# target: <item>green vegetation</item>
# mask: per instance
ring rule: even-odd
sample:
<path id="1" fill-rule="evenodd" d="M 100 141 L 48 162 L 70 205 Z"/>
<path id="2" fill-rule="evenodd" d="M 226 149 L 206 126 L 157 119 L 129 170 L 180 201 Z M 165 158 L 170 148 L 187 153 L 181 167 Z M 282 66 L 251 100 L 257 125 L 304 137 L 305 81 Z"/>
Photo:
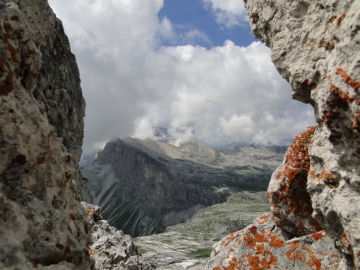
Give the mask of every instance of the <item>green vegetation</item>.
<path id="1" fill-rule="evenodd" d="M 140 247 L 139 246 L 138 251 L 139 253 L 143 255 L 144 254 L 148 252 L 148 250 L 144 249 Z"/>
<path id="2" fill-rule="evenodd" d="M 212 251 L 212 249 L 210 248 L 206 248 L 204 249 L 199 249 L 191 253 L 194 257 L 197 257 L 206 258 L 210 257 L 210 255 Z"/>

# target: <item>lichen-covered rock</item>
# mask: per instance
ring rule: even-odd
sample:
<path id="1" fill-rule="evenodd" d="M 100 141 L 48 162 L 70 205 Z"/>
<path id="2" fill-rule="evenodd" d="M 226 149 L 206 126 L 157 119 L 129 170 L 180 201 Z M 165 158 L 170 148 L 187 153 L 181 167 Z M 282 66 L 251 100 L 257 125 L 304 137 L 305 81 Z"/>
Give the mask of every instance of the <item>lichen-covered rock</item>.
<path id="1" fill-rule="evenodd" d="M 253 33 L 272 49 L 272 59 L 280 74 L 291 83 L 293 99 L 313 105 L 318 126 L 296 137 L 293 145 L 289 148 L 284 162 L 273 175 L 268 191 L 274 216 L 274 230 L 259 229 L 257 225 L 250 226 L 237 234 L 229 243 L 224 239 L 218 243 L 209 265 L 215 269 L 264 269 L 268 268 L 293 269 L 358 269 L 360 265 L 360 163 L 360 138 L 359 134 L 360 100 L 360 1 L 356 0 L 341 1 L 335 0 L 322 0 L 318 1 L 304 0 L 297 1 L 275 0 L 245 0 L 245 4 L 250 18 L 250 23 Z M 282 235 L 284 241 L 288 237 L 309 234 L 298 238 L 286 241 L 281 248 L 273 247 L 271 243 L 275 229 L 277 236 Z M 316 232 L 321 227 L 324 231 Z"/>
<path id="2" fill-rule="evenodd" d="M 271 213 L 267 213 L 254 220 L 254 224 L 250 225 L 241 231 L 232 234 L 224 238 L 214 245 L 210 261 L 206 264 L 206 269 L 219 270 L 238 269 L 250 269 L 254 270 L 259 269 L 312 269 L 316 270 L 325 269 L 341 269 L 345 266 L 344 259 L 337 249 L 332 244 L 332 239 L 326 235 L 324 231 L 317 232 L 306 236 L 285 241 L 283 237 L 279 235 Z"/>
<path id="3" fill-rule="evenodd" d="M 335 239 L 335 244 L 346 256 L 349 267 L 360 268 L 360 185 L 360 138 L 359 134 L 360 106 L 360 1 L 356 0 L 339 1 L 335 0 L 323 0 L 317 1 L 303 0 L 297 1 L 275 0 L 247 0 L 245 4 L 249 14 L 251 27 L 255 35 L 267 44 L 272 50 L 272 60 L 282 76 L 289 81 L 292 87 L 293 98 L 313 105 L 318 124 L 309 147 L 310 163 L 310 168 L 307 181 L 307 189 L 311 198 L 314 217 L 331 238 Z"/>
<path id="4" fill-rule="evenodd" d="M 95 269 L 100 270 L 105 270 L 109 269 L 116 270 L 128 269 L 139 270 L 148 270 L 155 269 L 155 267 L 144 261 L 139 253 L 130 236 L 125 234 L 120 230 L 118 230 L 114 227 L 109 225 L 107 221 L 103 220 L 100 214 L 100 207 L 83 202 L 82 204 L 88 214 L 89 222 L 93 225 L 92 230 L 92 236 L 91 238 L 92 244 L 89 251 L 90 256 L 95 259 Z"/>
<path id="5" fill-rule="evenodd" d="M 75 59 L 70 50 L 69 44 L 60 24 L 46 1 L 40 0 L 0 0 L 0 161 L 0 269 L 90 269 L 94 262 L 88 255 L 90 240 L 90 226 L 80 202 L 78 187 L 82 178 L 77 166 L 81 152 L 83 129 L 84 103 L 81 92 Z M 63 100 L 57 99 L 55 92 L 44 99 L 38 95 L 44 88 L 61 91 L 62 95 L 66 93 L 68 98 Z M 74 73 L 60 80 L 62 72 Z M 56 122 L 51 116 L 57 113 L 60 120 Z M 57 49 L 60 53 L 59 62 L 55 61 Z M 57 41 L 53 47 L 49 45 L 49 41 Z M 51 103 L 50 98 L 57 101 Z M 61 133 L 62 128 L 68 130 Z"/>
<path id="6" fill-rule="evenodd" d="M 292 143 L 287 150 L 283 164 L 274 172 L 270 181 L 267 193 L 270 199 L 271 210 L 275 218 L 276 225 L 291 235 L 298 236 L 306 235 L 310 233 L 322 230 L 318 222 L 311 216 L 313 212 L 312 204 L 310 196 L 306 188 L 307 184 L 307 178 L 310 167 L 310 157 L 308 153 L 308 149 L 316 127 L 310 127 L 305 131 L 296 136 Z"/>

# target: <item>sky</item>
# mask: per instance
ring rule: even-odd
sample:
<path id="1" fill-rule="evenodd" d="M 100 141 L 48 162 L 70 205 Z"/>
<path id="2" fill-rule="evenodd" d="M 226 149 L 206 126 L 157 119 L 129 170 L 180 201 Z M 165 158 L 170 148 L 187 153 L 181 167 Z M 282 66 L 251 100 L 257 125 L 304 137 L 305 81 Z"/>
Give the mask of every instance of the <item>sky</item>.
<path id="1" fill-rule="evenodd" d="M 110 138 L 129 136 L 145 139 L 153 137 L 152 126 L 159 126 L 168 128 L 170 134 L 176 138 L 178 143 L 194 138 L 208 145 L 223 145 L 233 142 L 244 142 L 260 144 L 279 144 L 292 138 L 307 127 L 314 124 L 313 110 L 310 106 L 291 100 L 291 89 L 288 83 L 279 75 L 271 61 L 269 48 L 253 37 L 249 28 L 248 19 L 242 0 L 49 0 L 49 4 L 63 23 L 80 70 L 83 94 L 86 102 L 85 133 L 83 151 L 86 154 L 102 147 Z"/>

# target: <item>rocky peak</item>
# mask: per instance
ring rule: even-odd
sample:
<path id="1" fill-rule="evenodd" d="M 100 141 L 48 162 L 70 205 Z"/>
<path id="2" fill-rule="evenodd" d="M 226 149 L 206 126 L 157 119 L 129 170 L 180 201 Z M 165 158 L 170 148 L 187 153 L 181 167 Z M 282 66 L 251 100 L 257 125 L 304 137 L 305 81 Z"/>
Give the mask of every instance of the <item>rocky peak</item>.
<path id="1" fill-rule="evenodd" d="M 175 138 L 169 134 L 168 129 L 162 127 L 156 126 L 152 128 L 153 133 L 155 138 L 153 138 L 157 141 L 168 143 L 173 143 L 175 142 Z"/>

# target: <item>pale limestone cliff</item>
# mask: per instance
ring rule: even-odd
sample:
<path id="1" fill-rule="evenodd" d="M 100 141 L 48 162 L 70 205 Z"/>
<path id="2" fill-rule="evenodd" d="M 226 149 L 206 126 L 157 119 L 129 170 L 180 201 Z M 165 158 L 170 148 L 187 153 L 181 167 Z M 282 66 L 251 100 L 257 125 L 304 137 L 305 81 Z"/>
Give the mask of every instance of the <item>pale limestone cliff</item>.
<path id="1" fill-rule="evenodd" d="M 360 265 L 360 139 L 359 133 L 360 99 L 360 1 L 356 0 L 340 1 L 336 0 L 300 1 L 270 0 L 247 0 L 245 4 L 250 18 L 250 23 L 253 33 L 272 49 L 272 59 L 280 74 L 291 83 L 293 99 L 313 105 L 318 126 L 312 131 L 313 135 L 299 148 L 306 134 L 300 134 L 289 149 L 283 164 L 273 175 L 268 191 L 271 201 L 275 224 L 272 230 L 261 228 L 260 236 L 277 230 L 277 237 L 284 241 L 283 252 L 264 243 L 251 226 L 243 231 L 236 237 L 240 243 L 249 233 L 253 235 L 251 245 L 247 244 L 243 248 L 227 245 L 223 240 L 216 245 L 212 258 L 208 265 L 209 269 L 245 269 L 271 269 L 275 267 L 295 269 L 359 269 Z M 318 241 L 326 240 L 331 250 L 329 251 L 322 245 L 315 246 L 309 241 L 291 246 L 292 238 L 314 232 L 323 228 L 326 235 Z M 263 252 L 257 251 L 261 247 Z M 271 262 L 265 260 L 273 258 Z"/>

